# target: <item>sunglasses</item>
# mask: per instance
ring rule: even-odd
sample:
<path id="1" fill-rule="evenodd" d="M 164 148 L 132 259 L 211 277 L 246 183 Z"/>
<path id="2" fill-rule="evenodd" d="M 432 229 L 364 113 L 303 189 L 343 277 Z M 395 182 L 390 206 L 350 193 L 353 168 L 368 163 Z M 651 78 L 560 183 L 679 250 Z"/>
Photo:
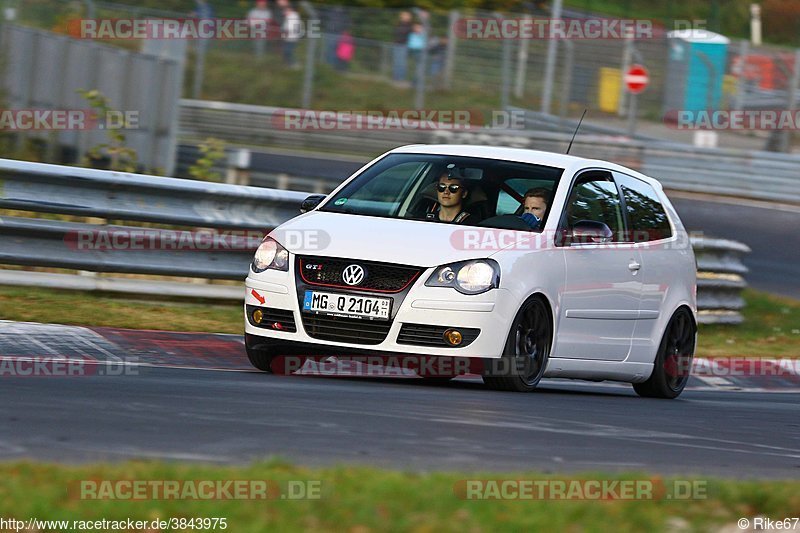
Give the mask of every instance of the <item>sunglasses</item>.
<path id="1" fill-rule="evenodd" d="M 442 193 L 446 191 L 445 190 L 449 189 L 450 192 L 454 194 L 458 192 L 460 190 L 461 186 L 461 185 L 456 184 L 452 184 L 448 185 L 443 183 L 439 183 L 437 187 L 438 192 Z"/>

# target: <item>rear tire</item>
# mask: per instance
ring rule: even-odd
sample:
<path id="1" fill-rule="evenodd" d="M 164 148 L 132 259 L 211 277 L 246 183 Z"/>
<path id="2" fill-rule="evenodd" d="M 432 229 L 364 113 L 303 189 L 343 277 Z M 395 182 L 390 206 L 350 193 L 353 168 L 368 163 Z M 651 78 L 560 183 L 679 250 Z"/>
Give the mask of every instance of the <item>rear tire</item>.
<path id="1" fill-rule="evenodd" d="M 646 382 L 632 384 L 638 396 L 653 398 L 673 399 L 680 395 L 688 381 L 694 354 L 697 328 L 689 310 L 685 308 L 679 308 L 670 320 L 666 328 L 654 362 L 653 372 Z"/>
<path id="2" fill-rule="evenodd" d="M 552 323 L 548 305 L 542 297 L 536 296 L 525 302 L 514 319 L 505 344 L 503 356 L 499 359 L 484 359 L 483 382 L 490 388 L 496 390 L 520 392 L 530 392 L 536 388 L 545 371 L 552 343 L 553 332 Z"/>

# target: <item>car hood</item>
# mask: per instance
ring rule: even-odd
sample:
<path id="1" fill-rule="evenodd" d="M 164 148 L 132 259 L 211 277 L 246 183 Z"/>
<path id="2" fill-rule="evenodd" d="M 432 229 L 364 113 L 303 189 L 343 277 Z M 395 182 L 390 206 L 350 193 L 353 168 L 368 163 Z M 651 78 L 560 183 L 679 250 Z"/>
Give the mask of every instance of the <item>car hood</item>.
<path id="1" fill-rule="evenodd" d="M 463 260 L 489 257 L 498 251 L 498 247 L 473 246 L 463 244 L 477 242 L 474 234 L 489 231 L 503 231 L 422 221 L 384 218 L 358 215 L 312 211 L 286 222 L 269 234 L 293 254 L 366 260 L 426 267 L 431 267 Z M 465 232 L 472 232 L 471 238 L 464 239 Z M 519 233 L 519 239 L 526 238 L 526 233 Z"/>

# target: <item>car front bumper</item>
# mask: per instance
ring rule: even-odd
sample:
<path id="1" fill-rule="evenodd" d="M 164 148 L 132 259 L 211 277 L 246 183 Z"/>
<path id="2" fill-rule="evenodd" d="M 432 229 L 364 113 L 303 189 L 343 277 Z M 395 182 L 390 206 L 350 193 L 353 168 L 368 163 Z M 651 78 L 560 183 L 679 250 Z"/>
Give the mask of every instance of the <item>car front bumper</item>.
<path id="1" fill-rule="evenodd" d="M 507 289 L 494 289 L 478 295 L 464 295 L 450 288 L 427 287 L 423 284 L 434 270 L 426 269 L 412 285 L 396 312 L 384 340 L 376 344 L 322 340 L 309 335 L 305 327 L 296 289 L 293 271 L 285 272 L 269 270 L 256 274 L 251 272 L 246 281 L 245 308 L 245 332 L 249 338 L 258 337 L 260 342 L 287 354 L 298 355 L 348 354 L 367 355 L 407 354 L 464 357 L 496 358 L 501 356 L 511 322 L 518 308 L 518 302 Z M 418 345 L 397 342 L 402 324 L 412 324 L 480 330 L 476 338 L 468 345 L 459 347 Z M 283 331 L 255 325 L 249 319 L 247 309 L 251 306 L 292 312 L 296 331 Z M 364 292 L 359 295 L 372 295 Z"/>

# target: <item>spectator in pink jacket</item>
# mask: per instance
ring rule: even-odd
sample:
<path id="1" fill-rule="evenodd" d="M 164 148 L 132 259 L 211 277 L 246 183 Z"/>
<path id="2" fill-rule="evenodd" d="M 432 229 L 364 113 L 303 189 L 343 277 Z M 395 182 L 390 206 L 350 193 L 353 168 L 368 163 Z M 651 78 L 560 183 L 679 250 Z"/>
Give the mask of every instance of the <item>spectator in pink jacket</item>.
<path id="1" fill-rule="evenodd" d="M 338 41 L 336 50 L 337 64 L 337 70 L 343 71 L 348 70 L 350 63 L 354 57 L 355 49 L 355 44 L 354 39 L 348 30 L 342 31 L 342 33 Z"/>

